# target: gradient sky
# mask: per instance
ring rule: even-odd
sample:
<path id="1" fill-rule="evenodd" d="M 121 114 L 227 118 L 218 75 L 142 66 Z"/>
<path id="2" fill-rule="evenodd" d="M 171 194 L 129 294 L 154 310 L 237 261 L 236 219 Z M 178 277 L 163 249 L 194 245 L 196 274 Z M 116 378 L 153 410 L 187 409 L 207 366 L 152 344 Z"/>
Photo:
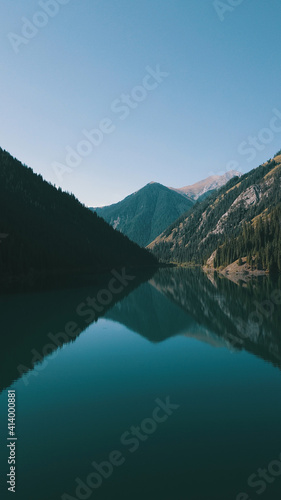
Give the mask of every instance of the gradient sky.
<path id="1" fill-rule="evenodd" d="M 281 31 L 281 0 L 241 0 L 240 5 L 230 8 L 219 16 L 211 0 L 63 0 L 56 15 L 36 16 L 42 9 L 39 0 L 2 0 L 0 8 L 1 41 L 0 46 L 1 75 L 0 82 L 0 146 L 55 184 L 74 193 L 85 205 L 96 206 L 114 203 L 153 180 L 174 188 L 191 184 L 213 173 L 222 173 L 234 167 L 246 172 L 274 155 L 281 147 L 281 118 L 272 121 L 274 109 L 281 114 L 281 70 L 280 61 Z M 112 129 L 76 167 L 58 177 L 54 170 L 54 162 L 65 164 L 67 146 L 75 149 L 84 136 L 82 130 L 96 129 L 105 118 L 112 120 Z M 154 69 L 158 66 L 169 75 L 154 89 L 121 121 L 121 113 L 112 112 L 112 104 L 123 94 L 130 94 L 136 86 L 141 86 L 148 67 Z M 22 18 L 32 21 L 34 14 L 36 23 L 46 24 L 25 38 L 19 39 L 26 22 Z M 260 135 L 263 139 L 246 154 L 248 138 Z M 227 0 L 221 4 L 238 4 L 239 0 Z"/>

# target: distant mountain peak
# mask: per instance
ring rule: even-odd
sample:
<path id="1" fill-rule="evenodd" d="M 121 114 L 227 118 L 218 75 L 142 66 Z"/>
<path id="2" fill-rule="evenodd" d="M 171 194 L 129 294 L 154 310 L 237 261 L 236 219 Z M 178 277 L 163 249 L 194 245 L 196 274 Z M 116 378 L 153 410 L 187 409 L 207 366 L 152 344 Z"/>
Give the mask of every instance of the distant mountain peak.
<path id="1" fill-rule="evenodd" d="M 192 207 L 194 202 L 188 199 L 188 197 L 176 192 L 157 182 L 152 181 L 136 192 L 128 196 L 120 202 L 110 206 L 101 208 L 93 209 L 113 227 L 129 237 L 133 241 L 144 247 L 150 243 L 181 215 L 187 211 Z"/>
<path id="2" fill-rule="evenodd" d="M 215 174 L 208 177 L 191 185 L 186 186 L 181 188 L 170 188 L 196 201 L 199 198 L 207 192 L 212 191 L 221 187 L 227 183 L 231 179 L 237 176 L 241 176 L 240 172 L 233 170 L 231 170 L 222 175 Z"/>

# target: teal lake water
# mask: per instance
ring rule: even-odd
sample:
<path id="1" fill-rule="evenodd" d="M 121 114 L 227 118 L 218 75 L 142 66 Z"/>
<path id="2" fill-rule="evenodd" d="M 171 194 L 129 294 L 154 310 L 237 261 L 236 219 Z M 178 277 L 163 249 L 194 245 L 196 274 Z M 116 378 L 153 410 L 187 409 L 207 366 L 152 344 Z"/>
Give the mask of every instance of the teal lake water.
<path id="1" fill-rule="evenodd" d="M 278 298 L 279 283 L 267 277 L 254 280 L 250 283 L 235 283 L 224 278 L 208 277 L 198 270 L 163 269 L 110 308 L 94 323 L 84 326 L 79 336 L 33 366 L 27 363 L 33 358 L 32 349 L 40 353 L 48 342 L 47 332 L 59 333 L 67 321 L 78 321 L 76 306 L 92 291 L 85 289 L 1 297 L 0 304 L 3 332 L 2 366 L 4 370 L 1 384 L 0 405 L 1 424 L 0 429 L 1 499 L 14 498 L 7 490 L 7 392 L 8 388 L 16 390 L 16 498 L 23 500 L 67 500 L 71 499 L 130 500 L 276 500 L 281 496 L 281 302 Z M 30 371 L 20 377 L 19 365 L 30 367 Z M 258 478 L 260 469 L 266 469 L 266 476 Z"/>

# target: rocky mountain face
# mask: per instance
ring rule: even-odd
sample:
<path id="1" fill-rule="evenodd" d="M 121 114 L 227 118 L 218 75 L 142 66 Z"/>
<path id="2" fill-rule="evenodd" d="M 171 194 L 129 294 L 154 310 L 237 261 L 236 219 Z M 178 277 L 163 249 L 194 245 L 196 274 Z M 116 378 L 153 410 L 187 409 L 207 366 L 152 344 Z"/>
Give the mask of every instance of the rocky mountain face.
<path id="1" fill-rule="evenodd" d="M 175 220 L 181 215 L 186 212 L 193 206 L 194 202 L 188 198 L 158 183 L 150 183 L 138 191 L 127 197 L 119 203 L 105 207 L 91 209 L 106 220 L 109 224 L 119 231 L 127 236 L 133 241 L 144 247 L 152 241 Z"/>
<path id="2" fill-rule="evenodd" d="M 204 263 L 216 252 L 223 253 L 225 261 L 217 262 L 217 265 L 227 264 L 249 253 L 253 260 L 260 251 L 264 261 L 263 265 L 268 268 L 269 264 L 265 259 L 270 259 L 269 254 L 274 251 L 276 255 L 276 259 L 280 259 L 279 251 L 281 240 L 279 217 L 281 178 L 281 155 L 279 154 L 271 160 L 241 177 L 234 177 L 224 186 L 200 203 L 195 204 L 191 211 L 181 217 L 149 245 L 153 253 L 165 261 Z"/>

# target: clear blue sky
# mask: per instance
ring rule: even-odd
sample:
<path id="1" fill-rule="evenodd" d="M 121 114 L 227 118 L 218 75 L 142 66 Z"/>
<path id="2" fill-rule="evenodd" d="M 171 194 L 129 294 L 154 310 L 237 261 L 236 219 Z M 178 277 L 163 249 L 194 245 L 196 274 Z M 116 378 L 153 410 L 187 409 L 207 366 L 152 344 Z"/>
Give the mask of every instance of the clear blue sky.
<path id="1" fill-rule="evenodd" d="M 75 194 L 85 205 L 98 206 L 116 202 L 153 180 L 168 186 L 179 187 L 193 183 L 213 173 L 221 173 L 230 169 L 230 161 L 235 160 L 243 172 L 257 166 L 281 148 L 281 118 L 272 121 L 276 109 L 281 113 L 281 71 L 280 60 L 281 32 L 280 28 L 281 10 L 280 0 L 242 0 L 239 5 L 220 12 L 221 20 L 212 0 L 59 0 L 65 4 L 43 15 L 39 0 L 2 0 L 0 10 L 1 39 L 0 48 L 1 73 L 0 86 L 0 145 L 48 180 Z M 97 129 L 105 119 L 111 120 L 103 125 L 109 133 L 97 137 L 77 167 L 71 169 L 66 163 L 66 147 L 76 148 L 83 138 L 83 130 Z M 168 75 L 155 89 L 153 77 L 145 80 L 151 90 L 140 89 L 149 67 L 154 71 L 158 65 Z M 119 99 L 133 92 L 134 98 L 121 112 Z M 261 140 L 246 154 L 249 137 L 261 134 Z M 64 165 L 69 169 L 59 178 L 54 171 L 54 161 Z M 45 26 L 34 31 L 22 18 Z M 225 0 L 224 4 L 238 4 L 240 0 Z"/>

